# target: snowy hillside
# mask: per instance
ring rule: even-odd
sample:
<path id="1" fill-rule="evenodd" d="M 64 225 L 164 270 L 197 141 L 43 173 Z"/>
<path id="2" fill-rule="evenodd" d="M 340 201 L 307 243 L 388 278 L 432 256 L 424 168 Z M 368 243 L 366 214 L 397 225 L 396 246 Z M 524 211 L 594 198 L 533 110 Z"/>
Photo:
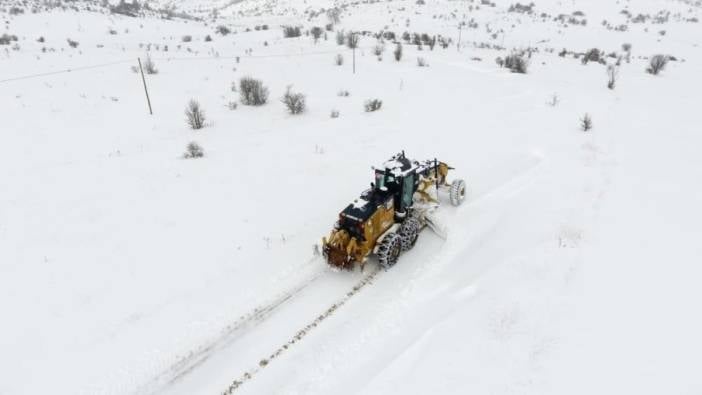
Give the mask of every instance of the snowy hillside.
<path id="1" fill-rule="evenodd" d="M 385 2 L 249 0 L 191 1 L 161 0 L 142 4 L 111 2 L 4 2 L 0 7 L 0 102 L 4 146 L 0 166 L 0 394 L 357 394 L 621 394 L 702 394 L 702 318 L 700 314 L 702 162 L 698 112 L 702 98 L 702 3 L 697 0 L 634 1 L 538 0 L 532 6 L 504 1 L 395 0 Z M 427 228 L 393 268 L 384 271 L 373 258 L 363 271 L 333 271 L 316 252 L 342 210 L 373 181 L 372 167 L 402 150 L 417 160 L 437 158 L 456 168 L 451 174 L 466 179 L 470 193 L 462 207 L 442 206 L 438 216 L 448 231 L 445 240 Z M 240 94 L 242 77 L 259 79 L 270 93 L 265 105 L 247 105 Z M 304 112 L 292 115 L 280 100 L 287 90 L 306 96 Z M 183 113 L 193 99 L 204 111 L 204 127 L 192 129 Z M 367 111 L 367 101 L 382 100 L 379 111 Z M 358 48 L 349 49 L 349 32 L 357 32 Z"/>

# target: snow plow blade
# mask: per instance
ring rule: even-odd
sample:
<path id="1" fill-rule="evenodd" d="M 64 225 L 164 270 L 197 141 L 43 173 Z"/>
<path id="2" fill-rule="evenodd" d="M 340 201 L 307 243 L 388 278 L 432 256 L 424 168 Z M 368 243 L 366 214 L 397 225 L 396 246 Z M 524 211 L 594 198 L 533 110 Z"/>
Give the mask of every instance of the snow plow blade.
<path id="1" fill-rule="evenodd" d="M 448 229 L 446 225 L 440 221 L 437 217 L 430 213 L 426 213 L 424 217 L 427 225 L 436 235 L 445 240 L 447 239 L 448 233 Z"/>

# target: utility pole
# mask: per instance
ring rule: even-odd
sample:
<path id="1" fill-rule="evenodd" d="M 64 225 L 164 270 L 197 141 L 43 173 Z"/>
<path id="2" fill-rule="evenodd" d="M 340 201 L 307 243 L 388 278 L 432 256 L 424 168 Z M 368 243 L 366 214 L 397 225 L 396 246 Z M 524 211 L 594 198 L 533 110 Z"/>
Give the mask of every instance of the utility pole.
<path id="1" fill-rule="evenodd" d="M 463 22 L 460 22 L 458 27 L 459 29 L 459 36 L 457 46 L 457 51 L 460 52 L 461 37 L 462 33 L 462 26 Z"/>
<path id="2" fill-rule="evenodd" d="M 352 40 L 353 60 L 353 74 L 355 74 L 356 67 L 355 66 L 356 61 L 355 63 L 356 55 L 355 57 L 356 50 L 357 44 L 358 46 L 358 42 L 355 31 L 354 33 L 353 31 L 350 36 L 351 41 Z"/>
<path id="3" fill-rule="evenodd" d="M 148 92 L 147 86 L 146 84 L 144 75 L 142 65 L 140 58 L 138 58 L 138 62 L 140 71 L 142 77 L 142 81 L 144 86 L 146 97 L 149 109 L 150 115 L 153 115 L 152 109 Z"/>

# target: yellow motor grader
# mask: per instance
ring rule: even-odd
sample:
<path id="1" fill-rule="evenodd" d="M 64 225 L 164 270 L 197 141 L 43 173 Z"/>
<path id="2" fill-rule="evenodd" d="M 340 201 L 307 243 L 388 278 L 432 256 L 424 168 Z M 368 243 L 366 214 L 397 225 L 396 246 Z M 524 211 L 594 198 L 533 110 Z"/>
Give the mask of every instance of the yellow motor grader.
<path id="1" fill-rule="evenodd" d="M 381 266 L 387 269 L 396 263 L 401 253 L 410 249 L 415 245 L 420 231 L 427 225 L 436 230 L 432 214 L 439 204 L 438 191 L 442 189 L 447 190 L 451 204 L 458 206 L 464 201 L 466 194 L 466 185 L 463 179 L 455 179 L 450 185 L 447 181 L 448 171 L 454 169 L 447 164 L 438 160 L 414 161 L 406 158 L 404 151 L 396 155 L 379 167 L 374 169 L 375 180 L 371 184 L 371 188 L 363 192 L 360 197 L 350 204 L 339 214 L 339 218 L 329 236 L 322 239 L 322 253 L 329 265 L 341 269 L 352 270 L 357 263 L 363 267 L 367 260 L 372 254 L 376 255 Z"/>

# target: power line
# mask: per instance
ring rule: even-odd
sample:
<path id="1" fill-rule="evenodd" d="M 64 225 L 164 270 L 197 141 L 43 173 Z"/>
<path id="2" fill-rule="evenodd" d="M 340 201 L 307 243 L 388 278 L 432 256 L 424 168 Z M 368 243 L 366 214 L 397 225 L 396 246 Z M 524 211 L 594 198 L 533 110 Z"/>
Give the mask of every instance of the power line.
<path id="1" fill-rule="evenodd" d="M 0 80 L 0 84 L 1 83 L 41 77 L 60 74 L 65 73 L 81 71 L 100 68 L 106 67 L 114 65 L 128 63 L 134 61 L 130 59 L 131 60 L 124 60 L 101 64 L 88 66 L 84 66 L 66 69 L 49 72 L 27 75 Z"/>
<path id="2" fill-rule="evenodd" d="M 165 61 L 181 61 L 204 60 L 232 60 L 237 58 L 244 59 L 259 59 L 266 58 L 289 57 L 307 56 L 329 54 L 337 53 L 341 50 L 332 50 L 334 51 L 321 51 L 281 54 L 252 55 L 240 56 L 224 56 L 192 57 L 173 57 L 153 58 L 154 60 Z M 129 59 L 94 65 L 77 67 L 65 69 L 42 73 L 33 74 L 15 77 L 0 80 L 0 83 L 43 77 L 60 74 L 100 68 L 121 64 L 130 63 L 135 61 L 133 59 Z M 363 49 L 370 49 L 369 46 Z M 347 47 L 342 50 L 348 50 Z"/>

